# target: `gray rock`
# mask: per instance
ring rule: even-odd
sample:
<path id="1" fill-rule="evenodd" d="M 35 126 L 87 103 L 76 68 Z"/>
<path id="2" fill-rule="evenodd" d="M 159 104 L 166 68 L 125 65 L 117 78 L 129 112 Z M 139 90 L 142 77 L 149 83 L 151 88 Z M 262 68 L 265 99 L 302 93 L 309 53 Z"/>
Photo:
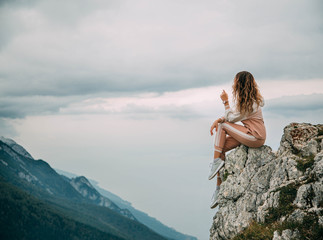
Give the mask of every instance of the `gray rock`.
<path id="1" fill-rule="evenodd" d="M 285 229 L 284 231 L 283 229 L 281 236 L 277 230 L 276 232 L 275 230 L 274 235 L 272 240 L 284 240 L 299 239 L 299 234 L 298 230 L 293 231 L 289 229 Z"/>
<path id="2" fill-rule="evenodd" d="M 222 240 L 231 239 L 241 231 L 248 227 L 251 221 L 264 222 L 268 213 L 269 209 L 278 207 L 282 187 L 293 184 L 297 190 L 297 194 L 293 202 L 295 209 L 287 214 L 281 217 L 279 221 L 293 221 L 302 222 L 305 215 L 309 212 L 319 215 L 323 212 L 323 153 L 322 148 L 317 140 L 321 125 L 301 124 L 294 123 L 285 127 L 280 146 L 276 154 L 272 152 L 271 148 L 267 146 L 263 146 L 259 148 L 251 148 L 241 145 L 227 155 L 224 168 L 220 170 L 220 174 L 223 180 L 219 194 L 219 208 L 214 218 L 210 233 L 210 240 Z M 286 229 L 280 234 L 276 231 L 273 238 L 277 240 L 284 239 L 298 238 L 299 234 L 298 230 L 292 229 Z M 308 168 L 303 172 L 298 169 L 298 160 L 314 156 L 314 164 Z M 320 225 L 323 221 L 320 215 L 319 216 Z M 223 179 L 224 175 L 229 175 L 225 180 Z"/>
<path id="3" fill-rule="evenodd" d="M 320 151 L 322 152 L 318 153 L 314 159 L 314 162 L 313 173 L 315 173 L 316 177 L 321 178 L 323 177 L 323 151 Z"/>
<path id="4" fill-rule="evenodd" d="M 296 198 L 293 203 L 294 204 L 299 208 L 309 208 L 313 207 L 313 203 L 312 203 L 314 191 L 312 185 L 313 184 L 306 184 L 301 186 L 300 186 L 297 192 L 297 194 Z"/>
<path id="5" fill-rule="evenodd" d="M 302 156 L 307 157 L 312 155 L 316 155 L 319 150 L 319 145 L 317 141 L 313 139 L 312 139 L 306 143 L 306 144 L 302 149 Z"/>
<path id="6" fill-rule="evenodd" d="M 239 173 L 244 169 L 246 160 L 247 160 L 248 155 L 247 151 L 247 147 L 246 147 L 242 145 L 240 147 L 236 148 L 234 152 L 231 152 L 227 155 L 225 163 L 226 167 L 226 170 L 229 171 L 230 174 Z"/>
<path id="7" fill-rule="evenodd" d="M 318 181 L 312 184 L 313 191 L 313 196 L 312 201 L 313 207 L 318 208 L 322 208 L 323 206 L 323 181 Z"/>
<path id="8" fill-rule="evenodd" d="M 256 202 L 258 203 L 256 207 L 257 207 L 257 215 L 256 220 L 259 222 L 264 222 L 269 208 L 278 207 L 278 201 L 280 193 L 279 191 L 275 192 L 268 192 L 262 195 L 262 201 Z"/>
<path id="9" fill-rule="evenodd" d="M 304 217 L 307 214 L 303 213 L 305 212 L 299 209 L 297 209 L 291 214 L 290 215 L 287 220 L 290 221 L 294 222 L 298 222 L 300 223 L 302 222 Z"/>
<path id="10" fill-rule="evenodd" d="M 310 124 L 301 123 L 303 124 L 301 124 L 293 123 L 285 127 L 284 131 L 285 139 L 290 143 L 291 147 L 300 150 L 304 149 L 307 146 L 308 142 L 318 135 L 318 128 Z"/>
<path id="11" fill-rule="evenodd" d="M 323 226 L 323 216 L 319 216 L 319 222 L 318 220 L 319 225 Z"/>

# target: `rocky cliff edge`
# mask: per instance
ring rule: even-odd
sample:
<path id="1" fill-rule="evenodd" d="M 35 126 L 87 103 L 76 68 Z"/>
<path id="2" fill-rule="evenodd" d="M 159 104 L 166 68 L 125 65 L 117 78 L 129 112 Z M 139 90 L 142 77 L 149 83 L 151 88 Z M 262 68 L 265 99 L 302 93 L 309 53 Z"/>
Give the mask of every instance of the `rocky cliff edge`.
<path id="1" fill-rule="evenodd" d="M 210 230 L 210 240 L 243 239 L 270 239 L 274 240 L 297 239 L 323 239 L 323 129 L 323 125 L 314 125 L 302 123 L 292 123 L 285 127 L 278 152 L 274 153 L 271 148 L 265 145 L 260 148 L 249 148 L 242 145 L 227 155 L 224 169 L 220 171 L 223 182 L 219 194 L 219 209 L 214 217 L 212 226 Z"/>

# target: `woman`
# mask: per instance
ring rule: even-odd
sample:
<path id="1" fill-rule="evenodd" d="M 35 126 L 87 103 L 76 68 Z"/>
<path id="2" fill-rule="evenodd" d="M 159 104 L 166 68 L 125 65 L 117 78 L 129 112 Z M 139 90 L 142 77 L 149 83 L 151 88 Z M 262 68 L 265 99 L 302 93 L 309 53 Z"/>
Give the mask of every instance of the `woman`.
<path id="1" fill-rule="evenodd" d="M 213 130 L 216 129 L 214 148 L 214 159 L 211 165 L 211 171 L 209 177 L 210 181 L 217 173 L 217 187 L 212 199 L 211 208 L 215 208 L 218 204 L 218 193 L 220 189 L 221 181 L 219 171 L 224 164 L 225 156 L 226 152 L 242 144 L 251 147 L 260 147 L 264 144 L 266 137 L 266 130 L 264 124 L 263 117 L 261 109 L 264 105 L 264 101 L 252 74 L 246 71 L 243 71 L 236 74 L 232 88 L 233 97 L 235 104 L 235 110 L 232 110 L 229 103 L 227 94 L 224 89 L 220 96 L 223 102 L 225 109 L 225 115 L 216 120 L 215 120 L 210 129 L 211 135 L 213 135 Z M 234 124 L 240 121 L 244 124 L 242 125 Z"/>

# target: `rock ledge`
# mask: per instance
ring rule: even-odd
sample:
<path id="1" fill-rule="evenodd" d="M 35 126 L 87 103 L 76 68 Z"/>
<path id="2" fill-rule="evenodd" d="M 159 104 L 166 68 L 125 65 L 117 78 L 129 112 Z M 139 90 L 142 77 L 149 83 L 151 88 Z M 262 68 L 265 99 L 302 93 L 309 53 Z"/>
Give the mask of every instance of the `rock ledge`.
<path id="1" fill-rule="evenodd" d="M 252 232 L 251 226 L 255 225 L 266 230 L 261 238 L 253 238 L 248 235 L 250 239 L 272 239 L 276 240 L 291 239 L 303 239 L 303 237 L 312 237 L 316 234 L 323 234 L 323 151 L 323 125 L 314 125 L 303 123 L 292 123 L 285 127 L 278 152 L 274 154 L 270 147 L 266 146 L 259 148 L 249 148 L 242 145 L 228 154 L 224 168 L 220 171 L 223 182 L 219 194 L 219 209 L 214 218 L 210 233 L 210 240 L 243 239 L 248 238 L 240 238 L 247 230 Z"/>

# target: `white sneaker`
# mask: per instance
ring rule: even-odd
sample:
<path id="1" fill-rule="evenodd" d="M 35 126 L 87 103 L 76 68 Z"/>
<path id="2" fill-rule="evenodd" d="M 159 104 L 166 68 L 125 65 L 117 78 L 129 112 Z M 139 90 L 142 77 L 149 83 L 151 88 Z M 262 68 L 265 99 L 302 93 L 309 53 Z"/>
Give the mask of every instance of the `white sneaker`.
<path id="1" fill-rule="evenodd" d="M 224 165 L 224 161 L 220 158 L 217 158 L 213 160 L 214 161 L 210 163 L 210 167 L 211 167 L 210 173 L 208 179 L 211 180 L 218 172 L 223 166 Z"/>
<path id="2" fill-rule="evenodd" d="M 211 207 L 211 209 L 215 208 L 218 204 L 218 196 L 219 190 L 216 190 L 213 195 L 211 201 L 210 209 Z"/>

